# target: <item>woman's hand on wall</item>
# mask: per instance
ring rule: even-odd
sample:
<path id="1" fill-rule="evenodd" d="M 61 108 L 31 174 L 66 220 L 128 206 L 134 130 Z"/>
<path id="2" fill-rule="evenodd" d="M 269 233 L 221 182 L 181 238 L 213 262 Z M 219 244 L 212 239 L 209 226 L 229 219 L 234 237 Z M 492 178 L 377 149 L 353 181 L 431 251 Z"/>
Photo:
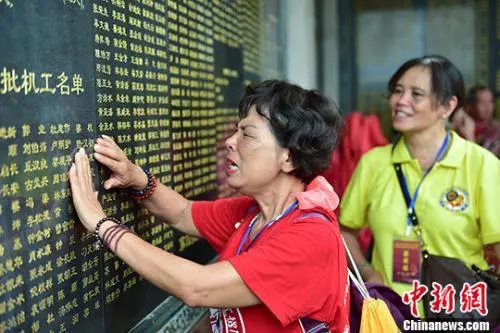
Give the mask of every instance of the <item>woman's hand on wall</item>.
<path id="1" fill-rule="evenodd" d="M 87 155 L 82 147 L 75 155 L 75 161 L 72 165 L 69 172 L 69 176 L 73 200 L 76 211 L 82 224 L 90 231 L 95 231 L 96 223 L 106 216 L 102 207 L 97 198 L 97 194 L 94 190 L 90 168 L 90 164 Z"/>
<path id="2" fill-rule="evenodd" d="M 121 188 L 132 187 L 136 189 L 144 189 L 147 185 L 147 176 L 140 167 L 132 163 L 127 157 L 121 148 L 115 143 L 111 137 L 103 135 L 102 138 L 98 138 L 94 147 L 95 152 L 94 156 L 97 161 L 111 170 L 111 175 L 109 179 L 105 181 L 104 188 L 108 190 L 112 188 Z"/>

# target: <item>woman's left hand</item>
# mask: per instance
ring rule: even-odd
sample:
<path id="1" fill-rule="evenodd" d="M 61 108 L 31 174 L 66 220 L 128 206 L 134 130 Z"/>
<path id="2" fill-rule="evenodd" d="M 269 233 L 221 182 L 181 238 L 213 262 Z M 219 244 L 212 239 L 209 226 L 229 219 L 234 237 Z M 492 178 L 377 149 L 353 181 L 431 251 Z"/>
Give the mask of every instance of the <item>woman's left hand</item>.
<path id="1" fill-rule="evenodd" d="M 75 154 L 75 161 L 72 165 L 69 171 L 69 176 L 73 200 L 76 211 L 82 224 L 90 231 L 95 231 L 96 223 L 106 216 L 102 207 L 97 198 L 97 194 L 94 190 L 90 168 L 90 164 L 84 149 L 82 148 Z"/>

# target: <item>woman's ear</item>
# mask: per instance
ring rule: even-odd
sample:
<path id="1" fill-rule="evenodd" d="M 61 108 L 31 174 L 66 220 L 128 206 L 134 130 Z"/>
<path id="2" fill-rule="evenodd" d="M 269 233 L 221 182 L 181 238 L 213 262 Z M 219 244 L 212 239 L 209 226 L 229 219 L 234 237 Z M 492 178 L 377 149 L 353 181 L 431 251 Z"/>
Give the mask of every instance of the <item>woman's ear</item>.
<path id="1" fill-rule="evenodd" d="M 283 172 L 288 173 L 292 172 L 295 168 L 293 164 L 293 162 L 289 151 L 288 149 L 284 152 L 283 159 L 283 160 L 281 168 Z"/>
<path id="2" fill-rule="evenodd" d="M 444 107 L 443 114 L 442 112 L 442 117 L 445 119 L 449 118 L 453 112 L 456 108 L 458 104 L 458 100 L 456 96 L 452 96 L 448 101 L 448 102 L 443 105 Z"/>

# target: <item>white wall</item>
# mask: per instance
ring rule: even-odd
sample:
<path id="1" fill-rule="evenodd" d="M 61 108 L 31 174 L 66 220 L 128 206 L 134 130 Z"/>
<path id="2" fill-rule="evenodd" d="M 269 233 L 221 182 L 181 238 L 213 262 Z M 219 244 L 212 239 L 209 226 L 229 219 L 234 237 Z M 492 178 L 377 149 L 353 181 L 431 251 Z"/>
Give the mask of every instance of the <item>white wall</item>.
<path id="1" fill-rule="evenodd" d="M 315 25 L 315 17 L 314 0 L 286 0 L 286 32 L 287 36 L 286 47 L 286 78 L 291 81 L 307 89 L 317 88 L 317 69 Z"/>

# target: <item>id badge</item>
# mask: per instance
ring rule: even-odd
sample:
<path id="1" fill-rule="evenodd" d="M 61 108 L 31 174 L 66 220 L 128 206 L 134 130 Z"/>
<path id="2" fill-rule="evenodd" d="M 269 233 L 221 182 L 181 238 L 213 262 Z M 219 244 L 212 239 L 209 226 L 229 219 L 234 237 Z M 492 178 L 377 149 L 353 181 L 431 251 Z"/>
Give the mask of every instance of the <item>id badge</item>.
<path id="1" fill-rule="evenodd" d="M 393 276 L 392 278 L 393 282 L 407 283 L 411 283 L 415 280 L 420 280 L 421 276 L 421 248 L 418 240 L 398 239 L 394 239 L 393 244 Z"/>

